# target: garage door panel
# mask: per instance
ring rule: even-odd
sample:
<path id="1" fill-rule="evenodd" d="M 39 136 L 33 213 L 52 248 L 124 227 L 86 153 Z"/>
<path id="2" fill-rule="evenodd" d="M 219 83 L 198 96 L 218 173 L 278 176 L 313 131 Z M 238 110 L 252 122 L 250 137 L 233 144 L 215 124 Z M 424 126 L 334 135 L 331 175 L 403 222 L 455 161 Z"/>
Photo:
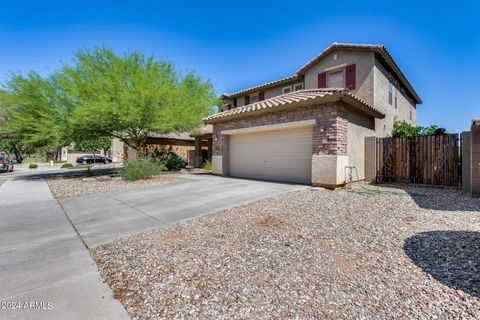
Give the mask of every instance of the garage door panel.
<path id="1" fill-rule="evenodd" d="M 302 183 L 310 184 L 311 180 L 312 129 L 310 128 L 248 134 L 231 135 L 230 140 L 230 176 L 280 181 Z"/>

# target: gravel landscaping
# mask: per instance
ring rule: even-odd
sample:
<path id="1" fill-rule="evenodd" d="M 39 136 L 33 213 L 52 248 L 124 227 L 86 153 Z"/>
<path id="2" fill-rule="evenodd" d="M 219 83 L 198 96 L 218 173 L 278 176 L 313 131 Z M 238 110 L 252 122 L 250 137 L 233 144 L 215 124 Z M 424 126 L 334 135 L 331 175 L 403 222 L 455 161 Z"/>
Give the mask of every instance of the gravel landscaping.
<path id="1" fill-rule="evenodd" d="M 350 191 L 333 191 L 311 188 L 274 197 L 169 226 L 161 230 L 137 235 L 95 248 L 91 251 L 104 278 L 133 319 L 310 319 L 314 318 L 343 319 L 425 318 L 432 319 L 480 319 L 480 199 L 473 199 L 458 190 L 426 188 L 380 187 L 366 186 Z"/>
<path id="2" fill-rule="evenodd" d="M 54 197 L 59 198 L 68 198 L 86 196 L 99 193 L 116 192 L 162 184 L 178 182 L 186 178 L 186 176 L 175 172 L 167 172 L 148 179 L 145 179 L 131 182 L 124 181 L 119 175 L 104 175 L 93 177 L 59 177 L 47 180 L 48 185 Z"/>

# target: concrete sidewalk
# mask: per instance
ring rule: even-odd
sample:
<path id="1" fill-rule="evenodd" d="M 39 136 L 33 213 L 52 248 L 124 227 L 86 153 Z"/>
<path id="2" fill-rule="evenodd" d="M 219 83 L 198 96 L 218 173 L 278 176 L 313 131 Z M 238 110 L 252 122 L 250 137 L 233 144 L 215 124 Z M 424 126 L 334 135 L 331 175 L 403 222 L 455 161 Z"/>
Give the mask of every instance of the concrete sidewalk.
<path id="1" fill-rule="evenodd" d="M 147 188 L 94 196 L 61 200 L 63 207 L 79 232 L 90 248 L 116 239 L 152 229 L 157 229 L 164 225 L 191 218 L 254 201 L 258 199 L 296 190 L 307 186 L 241 179 L 219 177 L 206 175 L 191 175 L 182 182 L 155 186 Z"/>
<path id="2" fill-rule="evenodd" d="M 112 291 L 102 282 L 96 266 L 90 256 L 88 251 L 67 219 L 57 201 L 53 199 L 46 183 L 40 179 L 6 181 L 0 188 L 0 302 L 2 307 L 0 311 L 0 319 L 129 319 L 128 315 L 122 305 L 112 297 Z"/>

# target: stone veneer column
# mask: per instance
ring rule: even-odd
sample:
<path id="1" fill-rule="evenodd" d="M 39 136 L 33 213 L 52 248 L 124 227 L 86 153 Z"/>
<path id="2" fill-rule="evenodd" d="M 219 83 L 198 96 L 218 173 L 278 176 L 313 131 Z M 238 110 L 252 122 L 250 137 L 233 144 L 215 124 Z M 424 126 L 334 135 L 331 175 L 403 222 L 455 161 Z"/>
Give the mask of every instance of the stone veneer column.
<path id="1" fill-rule="evenodd" d="M 317 124 L 313 129 L 313 143 L 312 166 L 312 185 L 330 188 L 335 188 L 345 184 L 345 179 L 346 167 L 349 163 L 347 154 L 348 132 L 348 112 L 343 105 L 339 104 L 327 105 L 317 110 Z"/>
<path id="2" fill-rule="evenodd" d="M 224 157 L 223 158 L 224 152 L 223 148 L 224 140 L 228 143 L 227 139 L 228 137 L 221 135 L 221 130 L 223 130 L 224 125 L 220 123 L 213 125 L 212 140 L 212 173 L 218 175 L 228 175 L 224 171 Z M 229 156 L 227 154 L 225 157 L 226 158 Z"/>

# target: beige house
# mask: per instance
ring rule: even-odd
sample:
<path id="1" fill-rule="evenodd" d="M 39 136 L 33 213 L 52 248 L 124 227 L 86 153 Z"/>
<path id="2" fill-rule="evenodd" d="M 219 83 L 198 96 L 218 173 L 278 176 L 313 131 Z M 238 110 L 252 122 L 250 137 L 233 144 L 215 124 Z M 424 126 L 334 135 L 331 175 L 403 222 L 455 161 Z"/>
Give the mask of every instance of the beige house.
<path id="1" fill-rule="evenodd" d="M 396 119 L 416 124 L 416 105 L 422 103 L 421 99 L 384 46 L 334 43 L 302 67 L 292 76 L 229 94 L 223 94 L 224 111 L 205 118 L 205 122 L 213 125 L 213 172 L 219 175 L 309 184 L 333 188 L 344 184 L 351 175 L 353 181 L 365 179 L 364 146 L 365 137 L 374 136 L 382 137 L 390 134 Z"/>

